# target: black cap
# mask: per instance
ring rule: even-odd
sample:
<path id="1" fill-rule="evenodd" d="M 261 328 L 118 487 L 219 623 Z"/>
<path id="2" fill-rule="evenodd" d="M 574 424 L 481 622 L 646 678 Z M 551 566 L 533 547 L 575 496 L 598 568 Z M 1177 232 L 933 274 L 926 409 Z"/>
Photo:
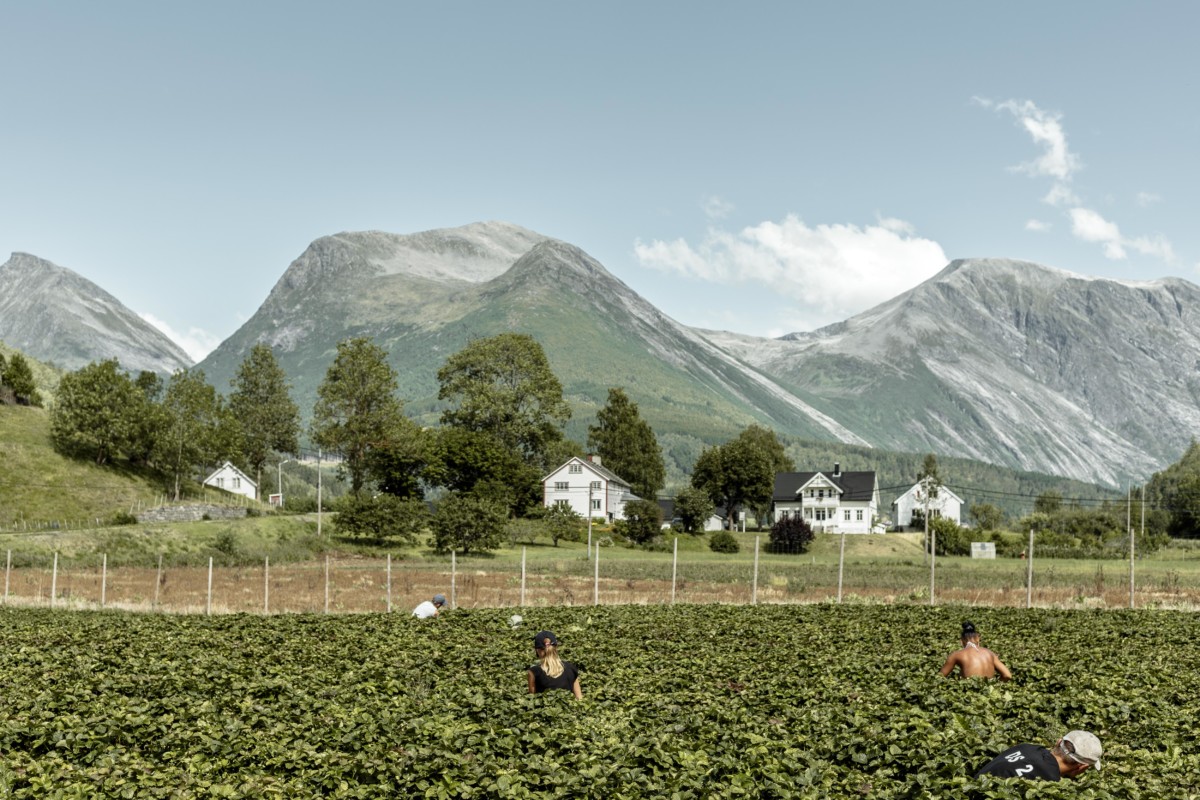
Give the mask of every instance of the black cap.
<path id="1" fill-rule="evenodd" d="M 548 644 L 557 647 L 558 642 L 552 631 L 544 630 L 537 633 L 533 638 L 535 649 L 544 649 L 545 645 Z"/>

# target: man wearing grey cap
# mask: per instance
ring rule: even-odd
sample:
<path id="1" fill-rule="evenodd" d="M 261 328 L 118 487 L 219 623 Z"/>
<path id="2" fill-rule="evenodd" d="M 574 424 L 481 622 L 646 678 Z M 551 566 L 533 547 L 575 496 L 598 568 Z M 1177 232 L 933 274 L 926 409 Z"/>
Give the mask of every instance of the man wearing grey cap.
<path id="1" fill-rule="evenodd" d="M 1041 780 L 1058 781 L 1063 777 L 1074 778 L 1090 768 L 1101 770 L 1102 747 L 1097 737 L 1087 731 L 1075 730 L 1064 735 L 1053 748 L 1048 749 L 1034 744 L 1021 744 L 1001 753 L 976 773 L 976 778 L 985 774 L 1003 778 L 1016 777 Z"/>
<path id="2" fill-rule="evenodd" d="M 447 602 L 445 596 L 441 594 L 436 594 L 431 601 L 424 601 L 417 606 L 411 615 L 422 619 L 436 617 Z"/>

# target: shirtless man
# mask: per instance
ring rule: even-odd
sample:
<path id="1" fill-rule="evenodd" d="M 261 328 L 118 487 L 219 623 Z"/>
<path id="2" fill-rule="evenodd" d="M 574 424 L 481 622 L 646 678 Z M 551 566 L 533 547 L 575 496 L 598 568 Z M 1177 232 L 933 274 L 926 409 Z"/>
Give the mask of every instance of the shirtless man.
<path id="1" fill-rule="evenodd" d="M 963 623 L 961 636 L 962 648 L 950 654 L 940 671 L 941 676 L 949 677 L 957 665 L 960 677 L 978 677 L 990 679 L 999 675 L 1002 681 L 1009 681 L 1012 676 L 1010 671 L 1002 661 L 990 650 L 979 645 L 979 635 L 973 623 L 968 621 Z"/>

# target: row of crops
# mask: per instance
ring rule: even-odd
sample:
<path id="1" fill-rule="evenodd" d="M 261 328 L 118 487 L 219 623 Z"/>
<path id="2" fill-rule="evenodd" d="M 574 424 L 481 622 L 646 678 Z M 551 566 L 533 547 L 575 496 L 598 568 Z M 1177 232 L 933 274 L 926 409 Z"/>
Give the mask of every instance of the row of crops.
<path id="1" fill-rule="evenodd" d="M 510 628 L 507 611 L 456 611 L 425 623 L 398 615 L 185 617 L 20 609 L 0 610 L 0 796 L 22 798 L 167 797 L 696 798 L 940 798 L 957 797 L 1186 798 L 1200 796 L 1200 761 L 1194 741 L 1200 696 L 1193 670 L 1200 656 L 1200 628 L 1192 615 L 1172 612 L 1116 612 L 821 605 L 562 608 L 528 611 L 523 626 Z M 1007 746 L 1027 741 L 1049 744 L 1072 727 L 1093 730 L 1106 745 L 1105 769 L 1059 785 L 971 779 L 976 768 Z M 1016 674 L 1009 684 L 946 680 L 936 673 L 968 615 Z M 583 666 L 583 702 L 564 692 L 529 697 L 523 671 L 532 659 L 531 634 L 542 627 L 557 631 L 565 656 Z"/>

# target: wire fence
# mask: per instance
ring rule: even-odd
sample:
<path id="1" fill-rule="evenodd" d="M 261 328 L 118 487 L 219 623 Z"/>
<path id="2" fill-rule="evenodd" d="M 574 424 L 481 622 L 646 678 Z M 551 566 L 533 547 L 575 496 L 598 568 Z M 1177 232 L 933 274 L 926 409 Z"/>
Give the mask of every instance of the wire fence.
<path id="1" fill-rule="evenodd" d="M 2 604 L 78 609 L 112 608 L 194 614 L 406 612 L 436 594 L 446 594 L 451 608 L 607 605 L 613 604 L 858 602 L 1081 607 L 1154 607 L 1193 608 L 1200 605 L 1200 570 L 1174 568 L 1169 564 L 1144 565 L 1141 573 L 1120 561 L 1072 562 L 1029 558 L 982 561 L 960 558 L 870 560 L 838 558 L 836 563 L 803 554 L 768 553 L 758 536 L 752 550 L 725 558 L 693 552 L 644 553 L 599 545 L 585 554 L 578 549 L 521 548 L 519 560 L 451 556 L 444 561 L 330 555 L 312 562 L 223 566 L 212 556 L 204 563 L 165 563 L 160 555 L 157 566 L 110 566 L 108 556 L 75 563 L 54 555 L 32 559 L 12 550 L 5 551 Z"/>

